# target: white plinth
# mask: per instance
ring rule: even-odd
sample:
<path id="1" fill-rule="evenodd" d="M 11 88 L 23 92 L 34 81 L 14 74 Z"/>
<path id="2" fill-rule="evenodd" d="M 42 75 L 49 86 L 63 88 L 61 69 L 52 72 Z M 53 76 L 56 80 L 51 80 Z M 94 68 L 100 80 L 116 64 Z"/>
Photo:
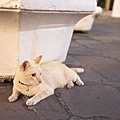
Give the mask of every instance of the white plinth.
<path id="1" fill-rule="evenodd" d="M 22 0 L 23 1 L 17 0 L 1 0 L 0 3 L 0 34 L 1 38 L 0 41 L 1 45 L 0 50 L 0 78 L 3 78 L 7 76 L 14 76 L 16 68 L 25 60 L 33 59 L 41 54 L 43 55 L 43 63 L 44 61 L 53 60 L 57 60 L 63 62 L 66 58 L 72 35 L 74 26 L 77 22 L 78 20 L 94 11 L 96 6 L 96 0 L 89 0 L 91 1 L 85 0 L 75 0 L 77 1 L 71 0 L 63 0 L 59 1 L 55 0 Z"/>
<path id="2" fill-rule="evenodd" d="M 112 17 L 120 18 L 120 0 L 114 0 L 113 8 L 112 13 Z"/>

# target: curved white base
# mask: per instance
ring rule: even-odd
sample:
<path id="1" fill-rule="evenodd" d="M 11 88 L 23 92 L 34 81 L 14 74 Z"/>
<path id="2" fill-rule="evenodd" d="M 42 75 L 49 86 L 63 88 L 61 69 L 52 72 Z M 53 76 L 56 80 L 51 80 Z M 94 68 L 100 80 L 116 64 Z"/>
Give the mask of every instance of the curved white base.
<path id="1" fill-rule="evenodd" d="M 96 7 L 96 11 L 89 15 L 85 17 L 78 21 L 74 28 L 75 31 L 87 32 L 91 30 L 92 27 L 96 16 L 100 14 L 101 12 L 102 14 L 102 8 L 100 7 Z"/>

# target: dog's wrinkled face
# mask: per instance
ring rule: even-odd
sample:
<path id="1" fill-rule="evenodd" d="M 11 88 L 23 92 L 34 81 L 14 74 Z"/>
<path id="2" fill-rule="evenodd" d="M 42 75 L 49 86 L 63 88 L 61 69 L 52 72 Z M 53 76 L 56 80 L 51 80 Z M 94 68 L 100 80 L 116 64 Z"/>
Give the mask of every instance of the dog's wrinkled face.
<path id="1" fill-rule="evenodd" d="M 43 56 L 40 56 L 33 61 L 34 62 L 25 61 L 21 64 L 20 68 L 21 80 L 19 80 L 25 84 L 30 85 L 31 85 L 35 86 L 40 84 L 42 81 L 42 76 L 41 78 L 42 72 L 42 70 L 40 68 L 39 63 L 42 57 Z"/>

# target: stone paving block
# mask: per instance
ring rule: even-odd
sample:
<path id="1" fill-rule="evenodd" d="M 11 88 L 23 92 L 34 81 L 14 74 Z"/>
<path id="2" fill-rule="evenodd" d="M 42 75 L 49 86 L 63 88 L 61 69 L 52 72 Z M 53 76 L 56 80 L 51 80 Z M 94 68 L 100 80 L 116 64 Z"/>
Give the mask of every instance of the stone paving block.
<path id="1" fill-rule="evenodd" d="M 120 63 L 120 53 L 118 51 L 120 50 L 118 49 L 115 50 L 114 48 L 113 50 L 109 51 L 111 50 L 106 50 L 106 51 L 102 53 L 104 57 L 108 57 L 109 58 L 114 59 L 118 62 Z M 117 46 L 116 47 L 117 49 Z M 120 47 L 120 46 L 119 45 L 119 47 Z"/>
<path id="2" fill-rule="evenodd" d="M 96 72 L 90 69 L 85 67 L 85 69 L 84 67 L 85 72 L 80 74 L 79 75 L 85 84 L 85 86 L 91 86 L 102 85 L 103 84 L 103 80 L 104 78 L 100 75 L 96 73 L 94 73 Z"/>
<path id="3" fill-rule="evenodd" d="M 1 117 L 0 120 L 27 120 L 39 120 L 37 119 L 44 120 L 57 120 L 61 119 L 65 120 L 69 118 L 70 116 L 64 109 L 57 99 L 57 97 L 55 95 L 51 96 L 40 102 L 36 105 L 31 107 L 27 107 L 25 104 L 25 102 L 29 98 L 21 95 L 17 101 L 12 103 L 11 104 L 8 100 L 9 95 L 11 95 L 12 90 L 12 86 L 10 82 L 9 82 L 7 83 L 0 84 L 0 96 L 3 96 L 0 99 L 0 106 L 1 110 L 0 113 Z"/>
<path id="4" fill-rule="evenodd" d="M 97 116 L 86 118 L 84 118 L 76 116 L 72 116 L 69 120 L 110 120 L 109 118 L 105 117 L 100 116 L 102 117 L 95 117 Z M 117 120 L 118 119 L 114 119 L 112 118 L 111 120 Z"/>
<path id="5" fill-rule="evenodd" d="M 118 40 L 114 40 L 111 42 L 110 43 L 113 48 L 113 50 L 118 50 L 120 49 L 120 39 Z M 118 51 L 116 51 L 116 52 L 117 52 Z"/>
<path id="6" fill-rule="evenodd" d="M 116 36 L 116 34 L 109 33 L 105 33 L 105 31 L 100 32 L 96 33 L 91 33 L 90 37 L 93 39 L 97 40 L 101 42 L 106 43 L 107 41 L 112 42 L 113 40 L 117 40 L 115 41 L 119 40 L 119 36 Z M 104 36 L 104 34 L 105 34 L 105 35 Z"/>
<path id="7" fill-rule="evenodd" d="M 102 30 L 110 32 L 115 33 L 119 31 L 120 23 L 119 25 L 120 19 L 115 18 L 117 19 L 110 17 L 108 18 L 107 16 L 106 19 L 102 19 L 102 17 L 99 18 L 95 19 L 95 24 L 93 24 L 93 26 L 92 30 L 94 31 L 95 29 Z"/>
<path id="8" fill-rule="evenodd" d="M 12 89 L 11 83 L 0 83 L 0 110 L 1 108 L 0 113 L 0 120 L 36 120 L 40 118 L 36 115 L 37 114 L 28 109 L 27 108 L 25 105 L 25 101 L 24 101 L 21 96 L 16 102 L 12 103 L 11 104 L 8 100 L 9 95 L 11 95 Z"/>
<path id="9" fill-rule="evenodd" d="M 120 69 L 120 63 L 112 59 L 103 57 L 93 56 L 76 56 L 76 58 L 80 60 L 80 64 L 83 64 L 92 68 L 99 74 L 105 78 L 110 82 L 116 82 L 120 83 L 119 77 L 120 75 L 120 71 L 119 73 Z"/>
<path id="10" fill-rule="evenodd" d="M 79 47 L 79 44 L 76 42 L 72 40 L 70 44 L 70 47 Z"/>
<path id="11" fill-rule="evenodd" d="M 66 112 L 68 111 L 64 110 L 64 108 L 59 102 L 56 96 L 54 95 L 52 96 L 51 96 L 45 99 L 37 104 L 32 108 L 34 108 L 38 111 L 37 112 L 39 115 L 41 119 L 39 120 L 66 120 L 71 116 Z M 28 108 L 31 109 L 31 108 L 32 107 Z"/>
<path id="12" fill-rule="evenodd" d="M 116 89 L 109 86 L 89 86 L 79 87 L 75 86 L 72 90 L 64 89 L 60 89 L 56 91 L 61 95 L 61 97 L 62 99 L 68 107 L 71 112 L 74 116 L 78 116 L 79 118 L 90 119 L 90 120 L 95 117 L 101 118 L 100 120 L 102 120 L 102 118 L 106 118 L 105 120 L 108 118 L 109 119 L 111 120 L 116 119 L 120 119 L 120 95 L 119 97 L 120 92 Z"/>
<path id="13" fill-rule="evenodd" d="M 106 43 L 106 44 L 102 42 L 95 40 L 76 40 L 76 42 L 82 44 L 80 45 L 87 46 L 85 47 L 90 49 L 97 50 L 105 50 L 103 51 L 107 50 L 110 50 L 112 46 L 111 43 Z M 114 46 L 113 45 L 113 47 L 114 47 Z"/>
<path id="14" fill-rule="evenodd" d="M 89 39 L 89 35 L 87 34 L 82 33 L 82 34 L 78 32 L 74 32 L 72 38 L 73 42 L 75 40 L 79 40 L 80 37 L 81 39 L 82 40 L 88 40 Z"/>
<path id="15" fill-rule="evenodd" d="M 68 54 L 72 55 L 71 54 L 74 56 L 74 55 L 77 56 L 75 55 L 88 56 L 99 56 L 102 52 L 103 51 L 99 50 L 96 51 L 92 49 L 88 48 L 86 48 L 86 46 L 81 45 L 80 47 L 74 48 L 70 48 L 68 52 Z"/>
<path id="16" fill-rule="evenodd" d="M 79 67 L 80 65 L 79 59 L 78 61 L 74 56 L 68 55 L 65 62 L 63 63 L 65 64 L 69 67 L 77 67 L 75 66 Z"/>

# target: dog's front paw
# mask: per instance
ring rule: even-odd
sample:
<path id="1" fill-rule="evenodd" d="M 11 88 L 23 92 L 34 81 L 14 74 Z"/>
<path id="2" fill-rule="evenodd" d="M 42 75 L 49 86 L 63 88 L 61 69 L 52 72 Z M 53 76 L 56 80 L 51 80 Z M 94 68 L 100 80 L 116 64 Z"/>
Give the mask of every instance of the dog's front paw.
<path id="1" fill-rule="evenodd" d="M 31 98 L 32 99 L 28 99 L 26 102 L 26 105 L 29 106 L 35 105 L 37 102 Z"/>
<path id="2" fill-rule="evenodd" d="M 13 102 L 17 100 L 18 97 L 13 95 L 12 95 L 8 98 L 9 102 Z"/>

